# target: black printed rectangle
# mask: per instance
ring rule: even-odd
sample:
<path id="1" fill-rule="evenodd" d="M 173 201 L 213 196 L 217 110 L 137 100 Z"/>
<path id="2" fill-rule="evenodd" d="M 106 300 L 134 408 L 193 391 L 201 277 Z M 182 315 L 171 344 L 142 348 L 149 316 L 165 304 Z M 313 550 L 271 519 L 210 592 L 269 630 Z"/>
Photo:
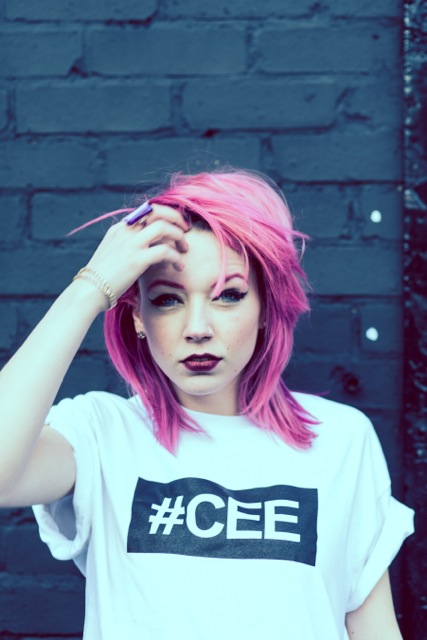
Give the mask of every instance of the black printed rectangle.
<path id="1" fill-rule="evenodd" d="M 285 485 L 279 485 L 241 490 L 231 490 L 208 480 L 190 477 L 167 483 L 160 483 L 139 478 L 134 493 L 131 521 L 128 533 L 127 552 L 132 553 L 161 553 L 218 558 L 256 558 L 294 561 L 314 566 L 316 561 L 318 500 L 317 489 L 302 488 Z"/>

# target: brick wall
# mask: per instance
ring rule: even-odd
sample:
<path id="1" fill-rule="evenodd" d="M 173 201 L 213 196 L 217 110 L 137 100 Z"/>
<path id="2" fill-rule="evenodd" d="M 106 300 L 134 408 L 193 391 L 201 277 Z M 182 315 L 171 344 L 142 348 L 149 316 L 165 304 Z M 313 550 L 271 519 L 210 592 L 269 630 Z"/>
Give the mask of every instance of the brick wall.
<path id="1" fill-rule="evenodd" d="M 405 194 L 404 236 L 404 268 L 403 272 L 404 292 L 404 416 L 407 491 L 406 498 L 415 509 L 417 516 L 417 533 L 410 538 L 406 547 L 407 569 L 407 583 L 404 591 L 405 629 L 408 638 L 427 638 L 427 592 L 425 588 L 425 577 L 427 573 L 427 401 L 427 189 L 427 86 L 426 82 L 427 62 L 427 4 L 421 1 L 409 1 L 405 3 L 404 60 L 404 77 L 405 113 L 404 127 L 405 139 L 404 152 Z"/>
<path id="2" fill-rule="evenodd" d="M 389 462 L 397 495 L 402 494 L 403 480 L 401 448 L 401 257 L 402 183 L 401 6 L 397 0 L 265 0 L 259 3 L 252 0 L 122 0 L 0 1 L 0 205 L 0 360 L 4 363 L 78 269 L 87 261 L 101 231 L 94 227 L 68 239 L 64 234 L 85 220 L 129 202 L 133 195 L 161 178 L 165 170 L 214 168 L 229 163 L 266 172 L 284 188 L 300 229 L 313 236 L 304 261 L 314 287 L 313 312 L 298 328 L 295 355 L 287 375 L 291 387 L 317 392 L 330 391 L 330 397 L 362 407 L 374 420 Z M 30 509 L 0 511 L 0 636 L 4 639 L 80 637 L 83 615 L 83 582 L 71 564 L 54 562 L 38 539 Z M 123 391 L 121 384 L 107 362 L 97 321 L 66 378 L 60 397 L 95 388 Z M 402 579 L 398 565 L 393 574 L 396 592 Z"/>

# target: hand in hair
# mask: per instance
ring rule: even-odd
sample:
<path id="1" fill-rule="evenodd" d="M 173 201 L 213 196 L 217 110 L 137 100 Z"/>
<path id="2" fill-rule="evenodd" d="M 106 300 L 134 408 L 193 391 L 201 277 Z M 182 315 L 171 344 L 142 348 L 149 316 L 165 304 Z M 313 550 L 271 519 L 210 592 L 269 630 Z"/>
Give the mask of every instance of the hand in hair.
<path id="1" fill-rule="evenodd" d="M 152 204 L 152 211 L 142 224 L 137 223 L 131 226 L 127 225 L 123 220 L 110 227 L 89 262 L 87 266 L 102 276 L 117 297 L 124 293 L 150 266 L 164 261 L 171 262 L 178 271 L 182 268 L 181 254 L 187 251 L 187 244 L 185 238 L 185 233 L 189 227 L 181 214 L 176 210 L 167 206 Z"/>
<path id="2" fill-rule="evenodd" d="M 2 443 L 0 454 L 0 506 L 23 506 L 55 500 L 68 493 L 75 483 L 76 469 L 72 448 L 65 438 L 48 427 L 42 428 L 65 375 L 87 331 L 97 316 L 111 301 L 106 292 L 110 291 L 117 297 L 127 290 L 148 267 L 164 260 L 169 261 L 179 268 L 182 253 L 188 249 L 184 237 L 187 226 L 181 214 L 173 208 L 155 205 L 147 223 L 129 226 L 123 221 L 111 226 L 88 263 L 89 277 L 80 277 L 66 288 L 24 343 L 3 369 L 0 376 L 0 436 Z M 25 402 L 21 401 L 24 388 Z"/>

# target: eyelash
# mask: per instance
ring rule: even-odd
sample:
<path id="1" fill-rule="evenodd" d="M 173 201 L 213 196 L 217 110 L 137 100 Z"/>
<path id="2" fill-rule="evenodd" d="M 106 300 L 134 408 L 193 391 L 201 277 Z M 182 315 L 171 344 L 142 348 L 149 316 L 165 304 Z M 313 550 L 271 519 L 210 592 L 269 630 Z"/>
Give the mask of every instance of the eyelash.
<path id="1" fill-rule="evenodd" d="M 217 300 L 225 296 L 231 298 L 231 302 L 234 303 L 241 301 L 247 294 L 249 292 L 242 292 L 236 289 L 230 288 L 231 289 L 226 289 L 214 300 Z"/>
<path id="2" fill-rule="evenodd" d="M 154 306 L 164 308 L 170 307 L 174 307 L 177 303 L 181 303 L 181 299 L 177 296 L 173 294 L 162 294 L 149 301 Z M 228 298 L 228 300 L 225 300 L 226 304 L 234 304 L 240 302 L 246 296 L 248 292 L 242 292 L 236 289 L 226 289 L 217 297 L 212 300 L 216 301 L 222 298 Z"/>

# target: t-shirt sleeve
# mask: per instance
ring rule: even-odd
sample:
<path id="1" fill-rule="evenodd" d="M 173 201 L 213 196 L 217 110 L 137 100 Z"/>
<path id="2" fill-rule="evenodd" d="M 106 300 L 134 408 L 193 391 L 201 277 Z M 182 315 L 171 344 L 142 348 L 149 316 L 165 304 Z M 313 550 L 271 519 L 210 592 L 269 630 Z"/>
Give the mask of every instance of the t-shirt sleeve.
<path id="1" fill-rule="evenodd" d="M 376 585 L 397 554 L 405 538 L 414 532 L 414 511 L 392 497 L 390 479 L 384 455 L 377 436 L 371 423 L 366 418 L 367 428 L 364 446 L 358 475 L 357 490 L 353 498 L 353 514 L 349 544 L 349 554 L 351 564 L 352 586 L 347 608 L 348 612 L 359 608 Z"/>
<path id="2" fill-rule="evenodd" d="M 73 493 L 49 504 L 33 506 L 33 511 L 39 527 L 40 537 L 48 546 L 53 556 L 60 560 L 73 560 L 84 576 L 86 572 L 86 553 L 91 531 L 91 507 L 95 481 L 99 481 L 99 457 L 93 427 L 94 418 L 89 394 L 71 399 L 65 399 L 51 409 L 45 422 L 66 438 L 73 448 L 76 464 L 76 481 Z"/>

